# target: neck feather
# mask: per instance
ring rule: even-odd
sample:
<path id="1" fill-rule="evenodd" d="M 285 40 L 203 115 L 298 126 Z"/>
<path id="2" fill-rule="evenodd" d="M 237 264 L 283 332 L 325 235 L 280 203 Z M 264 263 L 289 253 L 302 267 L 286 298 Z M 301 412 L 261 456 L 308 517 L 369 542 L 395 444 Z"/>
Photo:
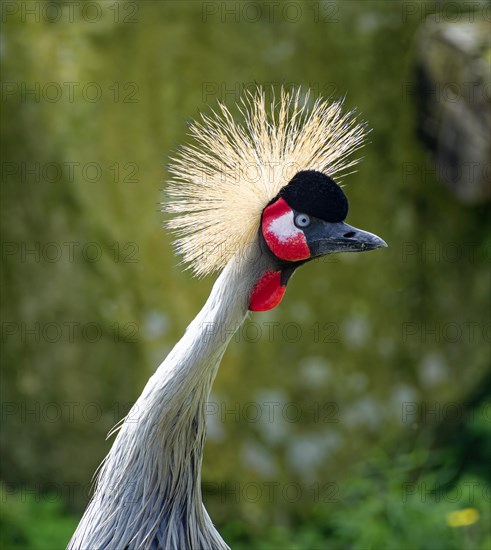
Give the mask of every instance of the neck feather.
<path id="1" fill-rule="evenodd" d="M 148 382 L 141 395 L 122 424 L 112 448 L 100 468 L 94 495 L 70 543 L 68 548 L 228 548 L 214 527 L 202 503 L 201 494 L 201 463 L 206 431 L 205 418 L 207 400 L 222 357 L 230 339 L 247 315 L 249 297 L 254 284 L 266 268 L 263 256 L 259 261 L 248 258 L 233 259 L 218 278 L 204 307 L 188 327 L 186 332 Z"/>

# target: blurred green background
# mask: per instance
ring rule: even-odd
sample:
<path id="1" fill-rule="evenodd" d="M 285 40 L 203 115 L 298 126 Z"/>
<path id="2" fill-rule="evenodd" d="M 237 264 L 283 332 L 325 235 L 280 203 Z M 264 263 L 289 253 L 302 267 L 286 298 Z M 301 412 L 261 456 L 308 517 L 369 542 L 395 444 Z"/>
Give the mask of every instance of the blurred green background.
<path id="1" fill-rule="evenodd" d="M 1 548 L 63 549 L 69 539 L 87 502 L 92 475 L 112 444 L 105 434 L 130 408 L 147 380 L 206 300 L 214 279 L 195 280 L 177 264 L 160 211 L 168 154 L 186 139 L 186 122 L 220 98 L 232 107 L 242 92 L 256 84 L 310 87 L 314 95 L 345 97 L 346 109 L 357 108 L 372 129 L 358 172 L 345 180 L 351 207 L 348 222 L 384 237 L 390 248 L 368 254 L 335 256 L 302 268 L 291 281 L 284 302 L 272 312 L 251 315 L 227 350 L 210 398 L 203 480 L 206 507 L 227 542 L 234 548 L 490 549 L 491 405 L 489 298 L 490 231 L 485 204 L 463 204 L 442 187 L 429 155 L 417 138 L 415 70 L 419 28 L 433 11 L 449 21 L 488 18 L 486 4 L 452 2 L 443 14 L 440 3 L 395 2 L 103 2 L 3 2 L 2 7 L 2 101 L 1 105 L 2 173 L 2 313 Z M 449 99 L 435 91 L 439 103 Z"/>

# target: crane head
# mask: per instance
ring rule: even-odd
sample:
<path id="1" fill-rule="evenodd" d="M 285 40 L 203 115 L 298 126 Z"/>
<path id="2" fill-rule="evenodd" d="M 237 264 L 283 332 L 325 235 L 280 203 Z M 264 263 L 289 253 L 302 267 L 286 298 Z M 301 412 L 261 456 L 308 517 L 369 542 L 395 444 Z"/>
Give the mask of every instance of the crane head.
<path id="1" fill-rule="evenodd" d="M 373 234 L 354 227 L 345 222 L 348 211 L 348 200 L 341 187 L 324 173 L 312 170 L 298 172 L 287 185 L 271 200 L 262 213 L 260 234 L 271 254 L 279 261 L 274 268 L 267 270 L 257 282 L 249 299 L 249 309 L 256 311 L 265 311 L 273 308 L 280 302 L 284 294 L 288 280 L 296 268 L 308 261 L 323 255 L 339 252 L 360 252 L 388 246 L 384 240 Z"/>
<path id="2" fill-rule="evenodd" d="M 383 240 L 372 234 L 349 226 L 345 221 L 348 210 L 348 201 L 339 183 L 359 160 L 350 158 L 351 154 L 363 146 L 366 128 L 353 112 L 343 113 L 342 102 L 322 99 L 311 100 L 309 93 L 298 88 L 288 92 L 282 89 L 280 95 L 267 102 L 265 90 L 259 87 L 253 92 L 246 92 L 236 106 L 239 116 L 234 116 L 222 102 L 209 114 L 201 113 L 201 120 L 190 122 L 189 131 L 193 142 L 179 149 L 169 167 L 171 175 L 167 188 L 168 199 L 163 210 L 175 215 L 166 225 L 176 233 L 175 246 L 190 268 L 198 277 L 221 270 L 232 261 L 252 264 L 249 251 L 259 243 L 264 262 L 255 266 L 262 273 L 255 273 L 252 292 L 249 298 L 249 310 L 260 311 L 271 309 L 281 301 L 288 279 L 298 266 L 318 256 L 343 251 L 363 251 L 386 246 Z"/>

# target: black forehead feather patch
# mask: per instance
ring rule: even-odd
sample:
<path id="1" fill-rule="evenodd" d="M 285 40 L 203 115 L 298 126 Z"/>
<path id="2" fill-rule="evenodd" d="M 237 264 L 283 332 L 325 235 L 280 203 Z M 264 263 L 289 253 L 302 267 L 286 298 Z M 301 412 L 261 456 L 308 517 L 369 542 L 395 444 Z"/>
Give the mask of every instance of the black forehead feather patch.
<path id="1" fill-rule="evenodd" d="M 348 200 L 341 187 L 325 174 L 314 170 L 308 170 L 297 173 L 286 186 L 282 188 L 279 194 L 288 204 L 292 208 L 299 212 L 307 214 L 333 223 L 342 221 L 346 218 L 348 211 Z"/>

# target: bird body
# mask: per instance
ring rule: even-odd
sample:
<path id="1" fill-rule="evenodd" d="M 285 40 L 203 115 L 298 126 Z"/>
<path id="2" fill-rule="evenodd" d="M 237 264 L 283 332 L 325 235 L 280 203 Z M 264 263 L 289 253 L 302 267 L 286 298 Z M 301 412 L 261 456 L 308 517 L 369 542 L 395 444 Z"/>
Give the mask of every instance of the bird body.
<path id="1" fill-rule="evenodd" d="M 196 275 L 221 272 L 204 307 L 188 327 L 183 336 L 147 383 L 141 395 L 123 422 L 115 429 L 117 436 L 98 473 L 95 493 L 68 547 L 73 550 L 94 549 L 227 549 L 201 502 L 201 467 L 206 431 L 206 404 L 222 357 L 230 339 L 250 311 L 262 311 L 274 308 L 283 298 L 288 281 L 296 269 L 314 257 L 333 252 L 369 250 L 387 245 L 380 238 L 344 223 L 348 208 L 347 198 L 331 176 L 354 165 L 345 156 L 361 145 L 363 130 L 351 117 L 341 114 L 340 104 L 316 101 L 309 111 L 307 97 L 301 102 L 299 90 L 294 96 L 282 92 L 277 113 L 274 102 L 268 112 L 263 91 L 259 90 L 243 105 L 244 125 L 236 124 L 224 106 L 214 119 L 203 115 L 203 124 L 194 123 L 190 131 L 198 143 L 183 149 L 174 161 L 167 210 L 178 215 L 169 224 L 178 234 L 177 247 Z M 248 177 L 246 167 L 254 163 L 260 176 Z"/>

